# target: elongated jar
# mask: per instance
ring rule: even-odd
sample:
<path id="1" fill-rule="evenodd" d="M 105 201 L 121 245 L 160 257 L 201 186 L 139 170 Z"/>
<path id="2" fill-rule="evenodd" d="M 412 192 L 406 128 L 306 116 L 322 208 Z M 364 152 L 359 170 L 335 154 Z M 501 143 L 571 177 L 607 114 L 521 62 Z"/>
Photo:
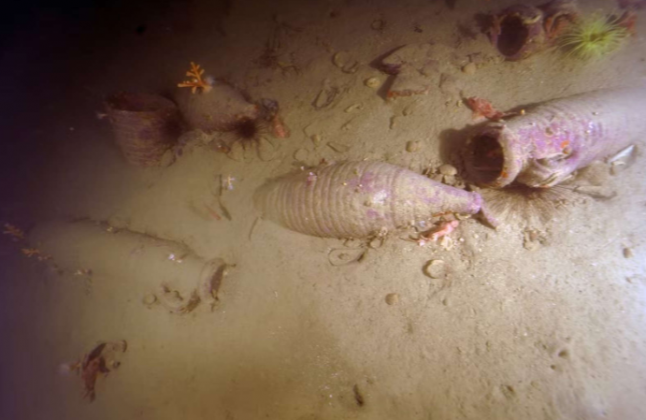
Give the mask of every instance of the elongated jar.
<path id="1" fill-rule="evenodd" d="M 613 155 L 646 135 L 646 118 L 643 113 L 646 108 L 646 87 L 601 90 L 547 102 L 527 111 L 524 115 L 515 117 L 505 122 L 488 124 L 468 141 L 465 157 L 465 166 L 470 179 L 483 186 L 503 187 L 514 182 L 533 187 L 548 187 L 558 184 L 577 170 L 597 160 Z"/>
<path id="2" fill-rule="evenodd" d="M 254 198 L 255 203 L 265 219 L 271 220 L 289 229 L 313 236 L 343 238 L 364 238 L 382 232 L 388 232 L 406 226 L 417 225 L 437 215 L 450 212 L 475 214 L 482 210 L 482 199 L 480 195 L 442 184 L 407 169 L 390 164 L 375 162 L 347 162 L 289 175 L 269 182 L 258 189 Z"/>

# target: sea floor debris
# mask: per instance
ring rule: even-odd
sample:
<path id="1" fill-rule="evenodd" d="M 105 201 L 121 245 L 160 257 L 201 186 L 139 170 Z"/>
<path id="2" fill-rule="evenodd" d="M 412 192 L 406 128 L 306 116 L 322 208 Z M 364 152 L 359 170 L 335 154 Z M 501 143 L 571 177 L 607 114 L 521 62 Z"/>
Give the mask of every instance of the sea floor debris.
<path id="1" fill-rule="evenodd" d="M 99 342 L 92 350 L 85 354 L 77 361 L 61 365 L 61 372 L 66 373 L 73 372 L 80 376 L 83 384 L 84 398 L 87 398 L 91 403 L 96 397 L 96 384 L 99 377 L 107 377 L 110 372 L 118 368 L 121 363 L 117 358 L 127 350 L 128 345 L 125 340 L 108 342 Z"/>

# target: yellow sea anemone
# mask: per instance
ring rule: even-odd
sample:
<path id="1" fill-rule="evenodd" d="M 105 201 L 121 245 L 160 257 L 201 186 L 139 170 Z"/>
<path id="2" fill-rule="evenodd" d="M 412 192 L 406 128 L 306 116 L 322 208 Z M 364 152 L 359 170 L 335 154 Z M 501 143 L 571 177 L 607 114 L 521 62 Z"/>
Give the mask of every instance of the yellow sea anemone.
<path id="1" fill-rule="evenodd" d="M 626 28 L 619 25 L 616 18 L 609 17 L 597 14 L 580 20 L 571 26 L 569 30 L 560 37 L 559 44 L 563 50 L 575 57 L 585 60 L 596 59 L 604 56 L 610 52 L 618 48 L 628 36 L 629 34 Z"/>

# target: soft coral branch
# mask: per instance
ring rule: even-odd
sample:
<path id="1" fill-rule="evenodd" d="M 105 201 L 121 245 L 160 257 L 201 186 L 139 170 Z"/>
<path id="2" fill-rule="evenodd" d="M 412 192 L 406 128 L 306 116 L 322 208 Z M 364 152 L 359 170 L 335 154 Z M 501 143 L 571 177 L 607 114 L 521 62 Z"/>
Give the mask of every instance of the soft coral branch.
<path id="1" fill-rule="evenodd" d="M 194 95 L 199 87 L 202 93 L 207 92 L 211 89 L 211 85 L 205 81 L 202 77 L 204 69 L 199 67 L 201 66 L 191 61 L 191 69 L 185 74 L 191 78 L 191 79 L 178 84 L 178 87 L 187 87 L 191 88 L 191 91 Z"/>

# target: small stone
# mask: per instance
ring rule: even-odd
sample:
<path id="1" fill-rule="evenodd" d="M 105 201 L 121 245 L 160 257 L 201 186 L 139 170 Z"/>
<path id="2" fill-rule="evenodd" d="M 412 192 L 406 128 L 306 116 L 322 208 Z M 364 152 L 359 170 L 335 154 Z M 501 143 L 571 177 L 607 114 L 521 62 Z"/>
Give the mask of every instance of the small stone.
<path id="1" fill-rule="evenodd" d="M 475 73 L 477 69 L 477 65 L 475 63 L 471 62 L 462 67 L 462 72 L 470 75 Z"/>
<path id="2" fill-rule="evenodd" d="M 424 266 L 424 273 L 429 277 L 434 279 L 438 279 L 445 278 L 447 273 L 445 261 L 441 260 L 431 260 Z"/>
<path id="3" fill-rule="evenodd" d="M 319 134 L 312 134 L 310 138 L 315 147 L 319 147 L 322 141 L 321 135 Z"/>
<path id="4" fill-rule="evenodd" d="M 389 305 L 394 305 L 398 303 L 399 303 L 399 295 L 396 293 L 388 293 L 385 298 L 385 302 Z"/>
<path id="5" fill-rule="evenodd" d="M 409 152 L 416 152 L 420 150 L 421 148 L 421 142 L 419 141 L 408 141 L 406 145 L 406 151 Z"/>
<path id="6" fill-rule="evenodd" d="M 632 258 L 634 254 L 633 253 L 632 249 L 628 247 L 624 247 L 622 252 L 625 259 L 626 258 Z"/>
<path id="7" fill-rule="evenodd" d="M 453 176 L 457 175 L 457 169 L 453 166 L 449 164 L 444 164 L 439 167 L 439 172 L 443 175 Z"/>
<path id="8" fill-rule="evenodd" d="M 381 81 L 376 77 L 373 77 L 369 78 L 364 81 L 364 85 L 370 88 L 376 89 L 377 88 L 381 85 Z"/>
<path id="9" fill-rule="evenodd" d="M 150 293 L 149 293 L 145 295 L 142 300 L 142 303 L 147 306 L 150 306 L 156 303 L 157 302 L 157 298 L 154 294 Z"/>

